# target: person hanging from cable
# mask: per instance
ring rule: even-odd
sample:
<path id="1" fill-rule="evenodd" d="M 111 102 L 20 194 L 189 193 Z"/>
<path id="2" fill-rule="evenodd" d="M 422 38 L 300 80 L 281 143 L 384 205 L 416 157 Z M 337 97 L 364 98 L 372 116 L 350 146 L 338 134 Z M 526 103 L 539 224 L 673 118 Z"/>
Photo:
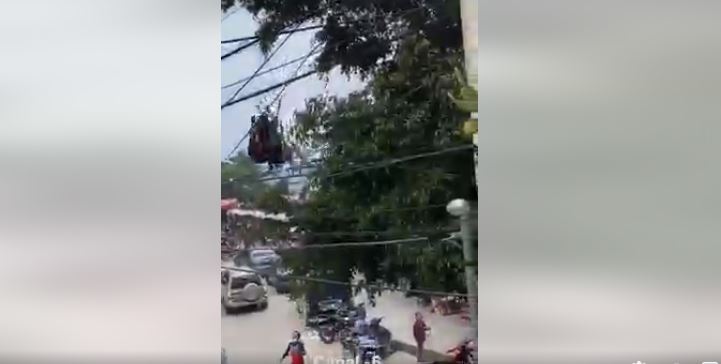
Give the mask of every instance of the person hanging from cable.
<path id="1" fill-rule="evenodd" d="M 282 136 L 278 129 L 279 127 L 279 123 L 277 117 L 273 117 L 268 120 L 268 138 L 267 149 L 268 161 L 269 169 L 273 170 L 275 166 L 281 165 L 284 163 L 283 152 L 283 143 Z"/>
<path id="2" fill-rule="evenodd" d="M 304 344 L 300 338 L 300 332 L 295 330 L 292 333 L 292 339 L 288 344 L 282 356 L 280 361 L 282 362 L 286 357 L 290 356 L 291 360 L 291 364 L 304 364 L 304 357 L 306 353 Z"/>
<path id="3" fill-rule="evenodd" d="M 251 118 L 251 123 L 250 140 L 248 144 L 248 154 L 255 163 L 268 163 L 271 170 L 276 166 L 284 163 L 283 146 L 282 136 L 279 134 L 277 117 L 269 118 L 268 113 L 262 114 Z"/>
<path id="4" fill-rule="evenodd" d="M 263 163 L 267 160 L 265 156 L 261 131 L 262 127 L 262 123 L 259 117 L 253 116 L 251 118 L 251 125 L 249 133 L 248 152 L 249 157 L 256 163 Z"/>

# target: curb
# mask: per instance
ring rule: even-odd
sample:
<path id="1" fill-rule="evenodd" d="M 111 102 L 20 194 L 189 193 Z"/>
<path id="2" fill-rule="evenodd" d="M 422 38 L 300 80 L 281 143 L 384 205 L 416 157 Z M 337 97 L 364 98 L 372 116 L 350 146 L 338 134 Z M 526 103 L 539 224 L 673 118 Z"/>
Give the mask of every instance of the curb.
<path id="1" fill-rule="evenodd" d="M 424 362 L 445 362 L 452 361 L 453 358 L 451 356 L 432 350 L 428 349 L 424 349 L 423 356 Z M 417 349 L 416 345 L 411 344 L 403 342 L 396 340 L 391 340 L 391 347 L 393 352 L 398 351 L 404 352 L 411 355 L 415 357 L 417 354 Z"/>

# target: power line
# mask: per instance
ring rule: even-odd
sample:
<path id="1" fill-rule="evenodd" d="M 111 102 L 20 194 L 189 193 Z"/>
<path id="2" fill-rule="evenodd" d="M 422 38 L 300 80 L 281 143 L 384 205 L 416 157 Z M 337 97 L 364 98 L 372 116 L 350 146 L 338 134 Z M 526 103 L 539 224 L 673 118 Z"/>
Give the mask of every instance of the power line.
<path id="1" fill-rule="evenodd" d="M 297 165 L 287 167 L 291 170 L 294 169 L 315 168 L 319 167 L 321 163 L 326 160 L 323 158 L 315 158 L 307 162 Z M 341 162 L 346 164 L 357 163 L 361 163 L 365 164 L 374 162 L 367 157 L 362 157 L 360 158 L 349 158 L 351 159 L 344 158 Z M 275 171 L 266 171 L 261 173 L 260 177 L 264 177 L 273 176 L 276 174 Z M 422 149 L 418 148 L 410 152 L 416 152 L 421 153 L 427 151 L 432 152 L 436 150 L 430 150 L 427 147 Z M 437 146 L 440 147 L 446 147 L 444 146 Z M 451 145 L 446 145 L 449 147 Z"/>
<path id="2" fill-rule="evenodd" d="M 228 100 L 225 104 L 221 105 L 221 109 L 231 106 L 235 104 L 258 96 L 276 89 L 281 87 L 285 85 L 302 79 L 319 72 L 318 70 L 312 70 L 310 71 L 292 78 L 286 80 L 282 82 L 252 93 L 233 100 Z"/>
<path id="3" fill-rule="evenodd" d="M 437 151 L 412 155 L 400 158 L 396 158 L 384 160 L 370 164 L 366 166 L 362 166 L 348 171 L 342 171 L 319 177 L 326 178 L 336 177 L 368 170 L 387 167 L 396 164 L 416 159 L 424 158 L 432 156 L 461 151 L 474 148 L 474 145 L 461 145 L 463 146 L 452 147 Z M 268 177 L 259 179 L 260 182 L 266 181 L 295 178 L 305 178 L 314 176 L 313 173 L 304 174 L 285 176 Z"/>
<path id="4" fill-rule="evenodd" d="M 380 241 L 358 242 L 346 242 L 326 244 L 314 244 L 304 245 L 297 247 L 285 248 L 279 250 L 293 250 L 316 249 L 332 248 L 343 247 L 358 247 L 386 245 L 390 245 L 410 243 L 427 242 L 430 240 L 426 237 L 418 237 L 416 238 L 411 238 L 390 240 Z"/>
<path id="5" fill-rule="evenodd" d="M 305 63 L 313 54 L 317 52 L 322 45 L 322 43 L 319 43 L 309 52 L 301 62 L 295 71 L 294 76 L 298 74 Z M 281 97 L 283 93 L 289 84 L 285 84 L 275 97 L 269 104 L 271 107 L 277 101 L 279 102 L 278 107 L 278 112 L 280 112 L 280 103 L 282 99 Z"/>
<path id="6" fill-rule="evenodd" d="M 461 145 L 463 146 L 452 147 L 437 151 L 417 154 L 399 158 L 390 159 L 386 161 L 383 161 L 366 166 L 361 167 L 347 171 L 339 172 L 324 176 L 327 178 L 356 173 L 362 171 L 390 166 L 391 165 L 413 160 L 454 152 L 461 151 L 473 148 L 473 145 Z"/>
<path id="7" fill-rule="evenodd" d="M 234 93 L 226 102 L 226 104 L 231 101 L 242 91 L 244 87 L 248 85 L 253 79 L 272 58 L 283 46 L 290 38 L 294 33 L 289 33 L 283 41 L 269 54 L 258 68 L 254 72 Z"/>
<path id="8" fill-rule="evenodd" d="M 412 9 L 403 10 L 396 14 L 391 13 L 387 13 L 377 14 L 373 16 L 374 18 L 393 17 L 400 17 L 422 10 L 426 8 L 422 7 L 410 8 Z M 235 43 L 250 40 L 258 39 L 259 37 L 257 34 L 252 36 L 248 36 L 223 40 L 221 40 L 221 44 Z M 319 29 L 323 28 L 326 25 L 314 25 L 300 28 L 296 31 L 303 31 Z M 276 33 L 279 35 L 288 33 L 293 31 L 286 30 Z M 364 22 L 368 19 L 359 19 L 350 23 Z M 227 14 L 226 17 L 230 15 L 233 14 Z M 344 25 L 350 25 L 349 23 Z"/>
<path id="9" fill-rule="evenodd" d="M 411 155 L 403 157 L 393 158 L 370 163 L 365 166 L 361 166 L 357 168 L 346 171 L 339 172 L 320 177 L 327 178 L 336 177 L 342 175 L 355 173 L 366 170 L 386 167 L 395 164 L 417 159 L 454 152 L 456 152 L 471 149 L 475 146 L 467 144 L 458 146 L 446 148 L 441 150 Z M 258 180 L 259 182 L 296 178 L 305 178 L 314 176 L 313 172 L 304 174 L 281 176 L 265 177 Z M 225 183 L 229 183 L 229 181 L 224 182 Z"/>
<path id="10" fill-rule="evenodd" d="M 258 73 L 256 77 L 263 75 L 282 68 L 292 64 L 300 61 L 306 59 L 309 55 L 304 55 L 291 60 L 274 67 Z M 229 88 L 239 84 L 251 78 L 252 77 L 246 77 L 228 84 L 220 87 L 223 89 Z M 311 55 L 320 53 L 320 50 L 310 55 Z"/>
<path id="11" fill-rule="evenodd" d="M 221 60 L 224 60 L 229 57 L 240 52 L 245 49 L 259 42 L 259 41 L 260 40 L 256 39 L 240 46 L 233 50 L 221 56 Z"/>
<path id="12" fill-rule="evenodd" d="M 417 230 L 407 231 L 399 230 L 395 231 L 391 230 L 381 231 L 343 231 L 321 232 L 308 232 L 307 234 L 311 236 L 360 236 L 377 235 L 375 236 L 388 235 L 411 234 L 413 235 L 420 234 L 445 233 L 456 232 L 459 229 L 453 229 L 449 228 L 447 229 L 433 229 Z"/>
<path id="13" fill-rule="evenodd" d="M 227 19 L 231 16 L 238 12 L 240 9 L 241 8 L 236 6 L 234 9 L 228 12 L 226 12 L 221 19 L 221 22 L 225 21 Z"/>
<path id="14" fill-rule="evenodd" d="M 235 145 L 233 149 L 231 151 L 227 156 L 226 159 L 230 159 L 232 156 L 238 149 L 245 139 L 249 136 L 251 131 L 252 131 L 252 128 L 251 127 L 245 134 Z"/>
<path id="15" fill-rule="evenodd" d="M 249 36 L 231 39 L 221 41 L 221 44 L 235 43 L 244 41 L 251 40 L 259 39 L 259 36 L 255 35 L 253 36 Z M 317 25 L 315 26 L 311 26 L 299 28 L 295 30 L 288 30 L 282 31 L 278 33 L 279 35 L 291 33 L 295 32 L 299 32 L 323 28 L 323 25 Z"/>
<path id="16" fill-rule="evenodd" d="M 432 296 L 440 296 L 445 297 L 449 296 L 462 297 L 476 297 L 473 295 L 451 292 L 436 291 L 421 289 L 399 289 L 391 285 L 363 284 L 356 284 L 348 282 L 326 279 L 309 277 L 305 276 L 287 275 L 286 277 L 295 280 L 331 284 L 348 286 L 354 288 L 371 288 L 382 291 L 385 290 L 397 291 L 421 294 Z M 249 268 L 245 268 L 221 266 L 221 269 L 250 273 L 257 273 L 257 271 Z"/>

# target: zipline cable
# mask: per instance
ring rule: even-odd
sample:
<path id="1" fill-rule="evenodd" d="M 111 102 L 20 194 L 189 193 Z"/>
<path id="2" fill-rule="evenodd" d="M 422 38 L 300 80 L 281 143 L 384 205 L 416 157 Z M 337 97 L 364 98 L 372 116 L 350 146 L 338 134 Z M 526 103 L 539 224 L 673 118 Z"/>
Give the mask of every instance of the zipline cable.
<path id="1" fill-rule="evenodd" d="M 289 33 L 281 43 L 269 54 L 261 64 L 254 72 L 244 84 L 236 90 L 232 96 L 227 100 L 225 104 L 227 104 L 235 98 L 253 79 L 282 47 L 288 40 L 292 37 L 293 33 Z M 223 108 L 221 105 L 221 109 Z"/>

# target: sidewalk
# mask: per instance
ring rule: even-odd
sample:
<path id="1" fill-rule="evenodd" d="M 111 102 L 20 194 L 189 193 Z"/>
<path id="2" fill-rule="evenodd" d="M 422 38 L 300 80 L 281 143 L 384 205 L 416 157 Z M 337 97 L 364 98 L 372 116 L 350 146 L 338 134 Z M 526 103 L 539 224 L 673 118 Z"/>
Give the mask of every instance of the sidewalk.
<path id="1" fill-rule="evenodd" d="M 416 352 L 416 346 L 412 331 L 415 312 L 421 312 L 427 324 L 431 329 L 425 347 L 424 360 L 441 360 L 448 357 L 445 352 L 459 344 L 463 339 L 472 335 L 473 330 L 469 322 L 461 319 L 459 315 L 444 316 L 430 312 L 430 307 L 421 307 L 417 305 L 415 298 L 406 298 L 403 293 L 386 291 L 380 297 L 376 297 L 376 308 L 366 304 L 368 317 L 374 317 L 383 316 L 382 325 L 391 331 L 394 342 L 394 349 L 406 352 L 415 356 Z"/>

